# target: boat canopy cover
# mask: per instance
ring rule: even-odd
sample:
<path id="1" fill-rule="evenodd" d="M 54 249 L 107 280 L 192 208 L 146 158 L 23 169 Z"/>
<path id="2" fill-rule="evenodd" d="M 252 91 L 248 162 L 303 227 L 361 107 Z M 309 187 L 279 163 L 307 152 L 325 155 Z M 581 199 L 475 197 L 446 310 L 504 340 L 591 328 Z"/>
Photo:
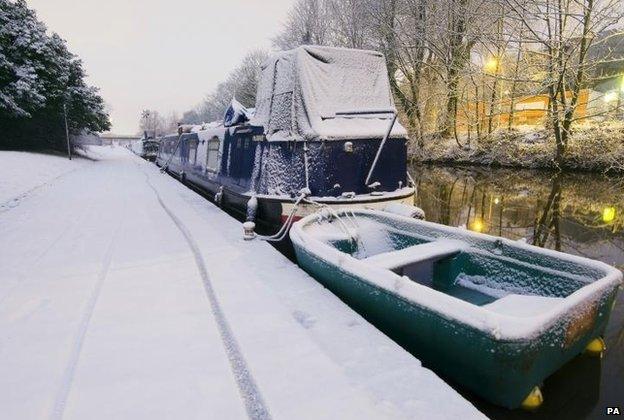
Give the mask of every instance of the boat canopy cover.
<path id="1" fill-rule="evenodd" d="M 374 51 L 316 46 L 302 46 L 273 55 L 262 67 L 256 99 L 256 112 L 250 123 L 263 126 L 268 140 L 334 140 L 364 138 L 383 138 L 388 128 L 395 108 L 391 93 L 385 60 L 382 54 Z M 406 137 L 406 130 L 396 121 L 391 137 Z"/>

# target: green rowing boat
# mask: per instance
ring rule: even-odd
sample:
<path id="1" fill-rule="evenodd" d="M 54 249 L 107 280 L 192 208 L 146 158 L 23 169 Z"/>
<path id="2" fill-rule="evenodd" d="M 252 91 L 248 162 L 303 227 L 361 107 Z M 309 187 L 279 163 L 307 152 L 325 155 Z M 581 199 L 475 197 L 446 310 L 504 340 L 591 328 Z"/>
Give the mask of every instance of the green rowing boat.
<path id="1" fill-rule="evenodd" d="M 428 367 L 493 403 L 510 408 L 538 406 L 541 402 L 540 383 L 571 359 L 588 348 L 598 352 L 604 349 L 600 338 L 604 331 L 622 278 L 620 271 L 603 263 L 500 238 L 414 219 L 381 211 L 356 210 L 337 213 L 326 209 L 294 223 L 290 235 L 299 265 L 378 328 L 417 357 Z"/>

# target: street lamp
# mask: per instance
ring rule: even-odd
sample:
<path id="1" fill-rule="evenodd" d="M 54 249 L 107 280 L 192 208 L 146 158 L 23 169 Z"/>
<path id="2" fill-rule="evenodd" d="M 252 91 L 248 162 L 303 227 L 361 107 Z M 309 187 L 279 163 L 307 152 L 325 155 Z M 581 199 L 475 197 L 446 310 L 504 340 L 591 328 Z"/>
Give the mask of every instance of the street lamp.
<path id="1" fill-rule="evenodd" d="M 602 218 L 603 222 L 607 223 L 611 223 L 615 220 L 616 212 L 616 211 L 615 207 L 609 206 L 610 207 L 605 207 L 602 212 Z"/>
<path id="2" fill-rule="evenodd" d="M 485 62 L 484 67 L 484 69 L 485 73 L 490 74 L 494 74 L 498 72 L 499 66 L 499 59 L 496 57 L 491 57 Z"/>
<path id="3" fill-rule="evenodd" d="M 143 111 L 142 112 L 142 118 L 145 119 L 145 123 L 144 128 L 145 126 L 144 133 L 144 137 L 147 138 L 148 136 L 147 129 L 148 131 L 148 124 L 150 115 L 150 111 L 149 110 L 145 110 Z"/>
<path id="4" fill-rule="evenodd" d="M 485 227 L 484 222 L 479 218 L 475 218 L 471 224 L 470 222 L 469 229 L 471 230 L 479 233 L 483 232 L 483 231 Z"/>

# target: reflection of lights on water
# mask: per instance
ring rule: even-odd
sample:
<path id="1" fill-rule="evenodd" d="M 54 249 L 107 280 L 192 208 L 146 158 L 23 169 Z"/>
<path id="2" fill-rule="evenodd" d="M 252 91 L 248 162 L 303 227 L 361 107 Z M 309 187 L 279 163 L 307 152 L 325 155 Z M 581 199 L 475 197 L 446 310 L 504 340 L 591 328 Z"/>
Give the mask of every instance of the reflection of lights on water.
<path id="1" fill-rule="evenodd" d="M 484 225 L 483 221 L 479 219 L 476 219 L 470 224 L 469 229 L 476 232 L 482 232 L 484 229 Z"/>
<path id="2" fill-rule="evenodd" d="M 602 212 L 602 218 L 603 222 L 608 223 L 613 222 L 615 218 L 616 214 L 616 210 L 615 207 L 605 207 Z"/>
<path id="3" fill-rule="evenodd" d="M 500 203 L 500 199 L 497 197 L 495 198 L 494 199 L 494 204 L 498 205 Z"/>

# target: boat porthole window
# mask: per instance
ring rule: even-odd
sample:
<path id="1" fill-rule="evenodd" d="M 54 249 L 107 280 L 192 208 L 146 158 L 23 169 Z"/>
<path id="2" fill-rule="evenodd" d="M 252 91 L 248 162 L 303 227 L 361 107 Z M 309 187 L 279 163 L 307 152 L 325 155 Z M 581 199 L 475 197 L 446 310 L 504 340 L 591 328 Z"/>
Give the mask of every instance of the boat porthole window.
<path id="1" fill-rule="evenodd" d="M 197 154 L 198 142 L 197 140 L 191 140 L 189 143 L 188 161 L 190 165 L 195 165 L 196 163 Z"/>
<path id="2" fill-rule="evenodd" d="M 206 168 L 210 171 L 217 171 L 220 143 L 219 138 L 215 136 L 208 141 L 207 156 Z"/>

